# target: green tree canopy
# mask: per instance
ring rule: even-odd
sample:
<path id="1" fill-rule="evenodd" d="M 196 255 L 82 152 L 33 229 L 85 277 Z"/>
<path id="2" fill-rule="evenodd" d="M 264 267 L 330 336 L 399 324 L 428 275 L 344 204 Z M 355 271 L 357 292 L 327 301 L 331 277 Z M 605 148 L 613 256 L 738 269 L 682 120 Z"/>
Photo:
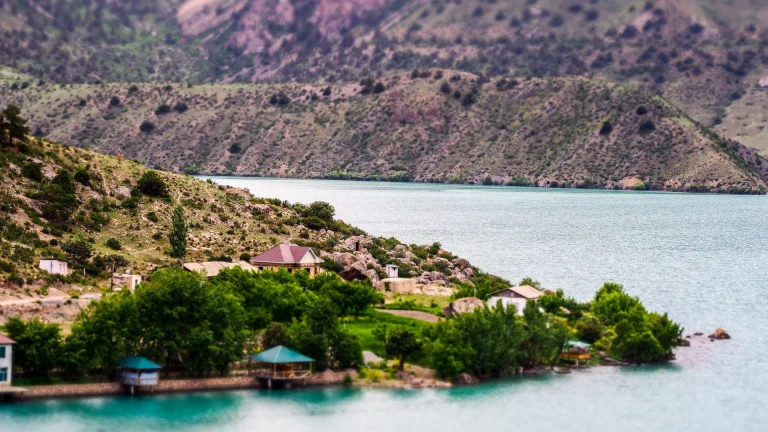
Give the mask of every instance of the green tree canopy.
<path id="1" fill-rule="evenodd" d="M 88 260 L 93 254 L 93 248 L 89 242 L 79 238 L 75 238 L 63 243 L 60 248 L 70 257 L 70 259 L 76 263 L 82 263 Z"/>
<path id="2" fill-rule="evenodd" d="M 417 339 L 415 334 L 406 329 L 395 329 L 389 333 L 386 341 L 385 348 L 387 355 L 394 357 L 398 360 L 400 370 L 404 370 L 405 360 L 417 355 L 421 352 L 422 346 L 420 342 Z"/>
<path id="3" fill-rule="evenodd" d="M 137 187 L 139 191 L 146 195 L 154 197 L 168 197 L 168 189 L 165 182 L 155 170 L 146 170 L 137 183 Z"/>
<path id="4" fill-rule="evenodd" d="M 27 136 L 31 132 L 27 124 L 27 120 L 21 117 L 21 111 L 18 106 L 11 104 L 6 107 L 0 114 L 0 145 L 5 146 L 11 146 L 15 140 L 23 142 L 27 142 Z"/>
<path id="5" fill-rule="evenodd" d="M 46 324 L 37 318 L 30 321 L 23 321 L 16 317 L 11 317 L 5 325 L 5 331 L 9 337 L 17 342 L 14 351 L 14 365 L 29 375 L 45 375 L 57 365 L 61 342 L 60 327 L 56 324 Z"/>

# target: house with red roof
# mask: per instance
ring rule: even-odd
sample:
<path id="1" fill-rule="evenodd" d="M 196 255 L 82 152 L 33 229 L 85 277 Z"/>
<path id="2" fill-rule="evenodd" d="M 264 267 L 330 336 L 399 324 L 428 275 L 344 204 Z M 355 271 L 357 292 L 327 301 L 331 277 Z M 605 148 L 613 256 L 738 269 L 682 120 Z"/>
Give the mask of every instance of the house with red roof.
<path id="1" fill-rule="evenodd" d="M 325 261 L 318 257 L 311 248 L 292 244 L 280 244 L 256 256 L 251 259 L 251 265 L 260 271 L 267 270 L 276 270 L 283 268 L 292 273 L 299 271 L 307 271 L 312 278 L 321 272 L 320 265 Z"/>

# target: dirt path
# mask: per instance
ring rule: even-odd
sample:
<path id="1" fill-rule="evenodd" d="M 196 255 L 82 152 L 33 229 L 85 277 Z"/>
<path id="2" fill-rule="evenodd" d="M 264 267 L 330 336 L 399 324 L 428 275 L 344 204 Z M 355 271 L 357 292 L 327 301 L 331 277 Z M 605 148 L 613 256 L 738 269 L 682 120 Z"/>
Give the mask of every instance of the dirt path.
<path id="1" fill-rule="evenodd" d="M 415 319 L 427 322 L 434 323 L 438 322 L 440 319 L 440 317 L 424 312 L 420 311 L 402 310 L 398 310 L 376 309 L 377 311 L 394 315 L 404 317 Z"/>

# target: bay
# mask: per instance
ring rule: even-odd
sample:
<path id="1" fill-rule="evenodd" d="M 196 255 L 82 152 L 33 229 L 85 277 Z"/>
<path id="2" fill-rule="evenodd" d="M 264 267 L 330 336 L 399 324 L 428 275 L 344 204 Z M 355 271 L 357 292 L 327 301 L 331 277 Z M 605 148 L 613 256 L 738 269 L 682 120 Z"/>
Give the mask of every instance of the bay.
<path id="1" fill-rule="evenodd" d="M 768 419 L 763 390 L 768 384 L 764 371 L 768 362 L 767 305 L 768 197 L 537 189 L 448 185 L 218 177 L 213 181 L 250 189 L 255 195 L 296 202 L 326 201 L 335 206 L 338 217 L 373 234 L 419 244 L 435 242 L 484 270 L 516 282 L 529 275 L 549 288 L 563 288 L 567 294 L 586 301 L 604 281 L 622 282 L 629 293 L 639 296 L 649 309 L 666 312 L 686 328 L 686 334 L 724 327 L 735 339 L 711 343 L 707 338 L 694 338 L 692 347 L 678 350 L 678 360 L 667 365 L 620 368 L 594 368 L 564 376 L 507 379 L 472 387 L 440 390 L 314 389 L 291 391 L 226 392 L 131 398 L 100 398 L 36 402 L 0 406 L 0 431 L 161 430 L 236 431 L 264 428 L 272 430 L 396 431 L 401 430 L 442 431 L 497 428 L 539 431 L 585 428 L 597 431 L 695 430 L 700 431 L 762 431 Z"/>

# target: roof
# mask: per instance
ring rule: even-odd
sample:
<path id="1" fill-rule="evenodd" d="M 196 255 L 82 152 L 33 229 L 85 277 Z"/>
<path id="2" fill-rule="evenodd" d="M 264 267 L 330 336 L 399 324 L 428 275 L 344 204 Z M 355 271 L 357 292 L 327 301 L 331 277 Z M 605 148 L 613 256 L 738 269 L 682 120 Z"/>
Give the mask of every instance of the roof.
<path id="1" fill-rule="evenodd" d="M 248 263 L 243 261 L 236 262 L 212 261 L 211 262 L 191 263 L 185 263 L 183 266 L 186 270 L 194 272 L 201 272 L 205 273 L 207 277 L 215 277 L 221 270 L 230 268 L 239 267 L 248 271 L 255 271 L 256 269 Z"/>
<path id="2" fill-rule="evenodd" d="M 400 268 L 397 265 L 393 264 L 390 264 L 386 265 L 386 268 Z"/>
<path id="3" fill-rule="evenodd" d="M 543 293 L 537 289 L 533 287 L 526 285 L 521 286 L 508 288 L 492 293 L 491 296 L 495 296 L 497 294 L 508 291 L 511 291 L 527 299 L 536 299 L 543 295 Z"/>
<path id="4" fill-rule="evenodd" d="M 257 362 L 279 364 L 284 363 L 305 363 L 314 362 L 314 359 L 310 358 L 283 346 L 277 346 L 252 356 L 249 359 Z"/>
<path id="5" fill-rule="evenodd" d="M 0 334 L 0 345 L 6 345 L 15 344 L 17 343 L 13 340 L 2 334 Z"/>
<path id="6" fill-rule="evenodd" d="M 121 368 L 136 370 L 155 370 L 162 369 L 161 366 L 143 357 L 139 356 L 129 356 L 122 359 L 118 364 Z"/>
<path id="7" fill-rule="evenodd" d="M 294 244 L 280 244 L 252 258 L 250 263 L 268 263 L 287 264 L 310 263 L 322 263 L 323 261 L 308 247 L 299 246 Z"/>
<path id="8" fill-rule="evenodd" d="M 572 347 L 581 348 L 588 348 L 592 346 L 593 345 L 584 342 L 578 341 L 569 341 L 565 344 Z"/>

